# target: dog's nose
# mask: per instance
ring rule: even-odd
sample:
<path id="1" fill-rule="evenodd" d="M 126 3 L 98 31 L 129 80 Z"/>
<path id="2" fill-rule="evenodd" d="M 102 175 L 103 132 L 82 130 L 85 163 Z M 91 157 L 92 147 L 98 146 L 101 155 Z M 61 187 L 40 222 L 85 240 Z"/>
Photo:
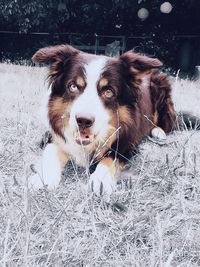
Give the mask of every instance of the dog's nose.
<path id="1" fill-rule="evenodd" d="M 88 114 L 80 113 L 81 114 L 76 114 L 76 120 L 79 127 L 84 128 L 88 128 L 92 126 L 95 120 L 95 119 L 92 115 Z"/>

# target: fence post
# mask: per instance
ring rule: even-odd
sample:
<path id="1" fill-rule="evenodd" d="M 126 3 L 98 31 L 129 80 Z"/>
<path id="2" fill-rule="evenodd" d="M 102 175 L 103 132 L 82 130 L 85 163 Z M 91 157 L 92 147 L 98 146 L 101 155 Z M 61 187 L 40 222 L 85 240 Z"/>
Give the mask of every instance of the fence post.
<path id="1" fill-rule="evenodd" d="M 99 45 L 99 41 L 98 36 L 95 32 L 95 51 L 94 51 L 96 55 L 98 50 Z"/>

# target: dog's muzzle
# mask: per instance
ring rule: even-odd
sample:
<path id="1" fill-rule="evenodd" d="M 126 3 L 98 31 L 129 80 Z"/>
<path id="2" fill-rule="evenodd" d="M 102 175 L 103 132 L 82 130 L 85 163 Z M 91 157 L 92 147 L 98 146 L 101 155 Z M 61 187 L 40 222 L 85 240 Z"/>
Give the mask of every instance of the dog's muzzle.
<path id="1" fill-rule="evenodd" d="M 95 119 L 91 114 L 85 113 L 79 113 L 75 115 L 76 121 L 78 128 L 78 134 L 76 138 L 76 142 L 80 145 L 88 145 L 94 141 L 94 134 L 91 134 L 91 129 L 95 121 Z"/>

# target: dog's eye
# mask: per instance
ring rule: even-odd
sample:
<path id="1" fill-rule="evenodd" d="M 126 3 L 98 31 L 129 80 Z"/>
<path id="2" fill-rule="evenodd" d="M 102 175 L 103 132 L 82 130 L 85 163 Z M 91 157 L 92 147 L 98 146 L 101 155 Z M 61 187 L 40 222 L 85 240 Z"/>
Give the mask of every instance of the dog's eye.
<path id="1" fill-rule="evenodd" d="M 77 90 L 79 90 L 77 85 L 74 83 L 72 83 L 69 87 L 70 92 L 75 93 L 79 91 Z"/>
<path id="2" fill-rule="evenodd" d="M 107 89 L 104 93 L 104 95 L 106 98 L 110 98 L 113 97 L 114 94 L 111 89 Z"/>

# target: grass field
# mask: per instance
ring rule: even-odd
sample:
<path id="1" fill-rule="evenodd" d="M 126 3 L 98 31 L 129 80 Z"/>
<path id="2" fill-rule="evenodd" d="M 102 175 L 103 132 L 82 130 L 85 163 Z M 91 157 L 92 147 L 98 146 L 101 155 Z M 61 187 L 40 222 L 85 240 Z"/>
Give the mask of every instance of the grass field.
<path id="1" fill-rule="evenodd" d="M 77 169 L 78 176 L 70 165 L 66 167 L 66 174 L 58 188 L 52 191 L 46 189 L 34 190 L 29 186 L 27 179 L 31 174 L 30 165 L 36 162 L 42 152 L 38 144 L 47 126 L 44 105 L 47 93 L 47 83 L 45 83 L 46 69 L 6 64 L 0 64 L 0 234 L 0 266 L 27 266 L 53 266 L 85 266 L 142 266 L 162 267 L 177 266 L 181 267 L 192 266 L 200 266 L 200 132 L 182 130 L 169 135 L 166 143 L 158 144 L 146 139 L 140 146 L 140 153 L 133 159 L 130 169 L 122 174 L 122 181 L 118 186 L 117 191 L 113 193 L 110 206 L 88 193 L 87 179 L 83 169 Z M 186 110 L 200 116 L 200 81 L 193 82 L 176 79 L 172 79 L 174 91 L 173 96 L 177 110 Z M 117 201 L 127 207 L 127 211 L 117 211 L 112 209 L 112 204 Z"/>

